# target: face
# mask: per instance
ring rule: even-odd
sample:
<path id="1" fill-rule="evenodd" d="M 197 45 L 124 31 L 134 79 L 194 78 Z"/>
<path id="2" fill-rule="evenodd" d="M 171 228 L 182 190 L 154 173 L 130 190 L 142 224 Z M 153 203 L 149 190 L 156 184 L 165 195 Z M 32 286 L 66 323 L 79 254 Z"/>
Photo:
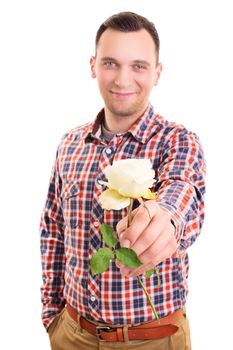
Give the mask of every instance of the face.
<path id="1" fill-rule="evenodd" d="M 153 40 L 149 33 L 144 28 L 136 32 L 130 32 L 126 33 L 110 29 L 107 29 L 100 38 L 96 51 L 96 57 L 91 57 L 91 63 L 92 77 L 97 78 L 99 89 L 105 104 L 105 112 L 113 117 L 131 117 L 140 116 L 147 107 L 150 93 L 154 85 L 157 85 L 162 68 L 161 64 L 157 64 L 157 55 L 155 45 Z"/>

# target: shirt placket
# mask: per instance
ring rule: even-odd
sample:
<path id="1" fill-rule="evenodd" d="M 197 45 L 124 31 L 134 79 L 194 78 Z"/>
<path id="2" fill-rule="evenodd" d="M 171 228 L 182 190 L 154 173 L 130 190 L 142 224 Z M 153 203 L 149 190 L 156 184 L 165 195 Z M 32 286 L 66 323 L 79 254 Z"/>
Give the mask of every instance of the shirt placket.
<path id="1" fill-rule="evenodd" d="M 106 189 L 98 182 L 101 180 L 106 180 L 103 171 L 106 166 L 112 164 L 116 150 L 116 144 L 112 141 L 108 144 L 104 144 L 99 157 L 99 167 L 93 190 L 93 202 L 92 204 L 90 234 L 88 254 L 89 262 L 94 254 L 102 245 L 102 238 L 100 232 L 100 227 L 104 220 L 104 211 L 101 206 L 99 202 L 99 195 Z M 88 289 L 87 287 L 88 299 L 88 305 L 90 312 L 91 316 L 95 318 L 101 318 L 101 309 L 100 305 L 101 301 L 100 294 L 100 280 L 101 276 L 99 274 L 94 276 L 93 277 L 89 268 Z"/>

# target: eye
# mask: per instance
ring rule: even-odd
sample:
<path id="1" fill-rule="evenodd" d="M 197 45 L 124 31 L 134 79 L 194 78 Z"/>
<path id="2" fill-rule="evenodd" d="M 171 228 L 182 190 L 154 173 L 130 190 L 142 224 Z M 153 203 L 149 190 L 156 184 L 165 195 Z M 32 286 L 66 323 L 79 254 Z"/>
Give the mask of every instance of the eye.
<path id="1" fill-rule="evenodd" d="M 106 61 L 103 63 L 104 67 L 105 67 L 109 69 L 115 68 L 116 67 L 116 63 L 113 61 Z"/>
<path id="2" fill-rule="evenodd" d="M 136 64 L 133 66 L 134 70 L 138 71 L 142 71 L 146 69 L 146 66 L 141 64 Z"/>

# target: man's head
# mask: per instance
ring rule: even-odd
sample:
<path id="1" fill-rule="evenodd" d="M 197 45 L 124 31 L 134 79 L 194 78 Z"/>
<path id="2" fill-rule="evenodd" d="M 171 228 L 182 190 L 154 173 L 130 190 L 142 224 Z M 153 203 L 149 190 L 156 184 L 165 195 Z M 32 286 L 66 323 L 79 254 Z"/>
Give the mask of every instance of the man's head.
<path id="1" fill-rule="evenodd" d="M 153 23 L 146 18 L 142 16 L 132 12 L 121 12 L 110 17 L 103 23 L 101 25 L 98 30 L 96 34 L 96 38 L 95 42 L 96 48 L 96 54 L 97 52 L 97 48 L 101 35 L 108 29 L 112 29 L 117 31 L 126 32 L 133 32 L 138 31 L 141 29 L 145 29 L 151 36 L 154 42 L 157 55 L 157 63 L 159 59 L 160 40 L 156 29 Z"/>
<path id="2" fill-rule="evenodd" d="M 105 103 L 105 114 L 106 118 L 122 122 L 122 117 L 133 120 L 141 115 L 145 110 L 148 104 L 149 96 L 153 86 L 157 85 L 162 69 L 162 65 L 158 63 L 159 41 L 158 35 L 154 25 L 145 18 L 136 14 L 129 12 L 123 12 L 111 17 L 100 26 L 96 36 L 96 54 L 90 59 L 91 67 L 92 77 L 97 79 L 101 95 Z"/>

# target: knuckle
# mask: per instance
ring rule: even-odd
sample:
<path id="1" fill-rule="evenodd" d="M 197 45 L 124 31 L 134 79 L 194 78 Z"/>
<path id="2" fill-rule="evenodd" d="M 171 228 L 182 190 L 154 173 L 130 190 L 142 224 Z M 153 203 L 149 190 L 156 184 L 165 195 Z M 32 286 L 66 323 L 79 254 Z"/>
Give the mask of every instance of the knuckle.
<path id="1" fill-rule="evenodd" d="M 161 215 L 164 219 L 164 220 L 168 221 L 169 219 L 169 222 L 171 218 L 171 214 L 167 212 L 167 211 L 162 208 L 160 208 Z"/>
<path id="2" fill-rule="evenodd" d="M 144 246 L 148 247 L 149 246 L 153 243 L 153 236 L 147 232 L 147 233 L 144 234 L 143 237 L 142 236 Z"/>
<path id="3" fill-rule="evenodd" d="M 142 263 L 145 264 L 149 264 L 153 263 L 153 261 L 157 259 L 157 251 L 154 249 L 150 249 L 145 252 L 147 253 L 142 254 L 139 258 Z"/>
<path id="4" fill-rule="evenodd" d="M 137 221 L 141 223 L 141 222 L 145 221 L 145 217 L 146 219 L 145 214 L 143 211 L 139 211 L 136 215 L 134 219 L 134 221 Z"/>
<path id="5" fill-rule="evenodd" d="M 119 240 L 120 238 L 120 245 L 124 247 L 131 248 L 132 250 L 132 246 L 135 242 L 134 241 L 133 235 L 132 237 L 128 232 L 129 231 L 125 232 L 121 235 L 120 234 Z M 126 245 L 127 243 L 127 247 Z"/>
<path id="6" fill-rule="evenodd" d="M 156 261 L 158 257 L 159 252 L 158 251 L 154 249 L 152 253 L 151 251 L 150 258 L 150 262 L 153 263 L 155 262 L 153 261 Z"/>
<path id="7" fill-rule="evenodd" d="M 121 221 L 119 221 L 116 226 L 116 231 L 119 232 L 120 232 L 121 224 L 122 226 Z"/>
<path id="8" fill-rule="evenodd" d="M 157 265 L 158 261 L 158 260 L 155 256 L 151 261 L 151 267 L 153 267 Z"/>
<path id="9" fill-rule="evenodd" d="M 170 230 L 170 238 L 169 243 L 171 246 L 175 246 L 178 245 L 177 240 L 174 234 L 175 233 Z"/>
<path id="10" fill-rule="evenodd" d="M 178 246 L 177 242 L 174 240 L 170 242 L 168 252 L 169 256 L 170 256 L 177 250 Z"/>
<path id="11" fill-rule="evenodd" d="M 139 259 L 143 265 L 144 265 L 148 263 L 148 256 L 147 256 L 144 254 L 140 256 Z"/>
<path id="12" fill-rule="evenodd" d="M 119 233 L 120 233 L 126 229 L 126 221 L 123 219 L 122 219 L 117 223 L 116 227 L 116 231 Z"/>
<path id="13" fill-rule="evenodd" d="M 166 219 L 167 218 L 170 222 L 171 216 L 171 214 L 166 211 L 164 211 L 164 215 Z"/>

